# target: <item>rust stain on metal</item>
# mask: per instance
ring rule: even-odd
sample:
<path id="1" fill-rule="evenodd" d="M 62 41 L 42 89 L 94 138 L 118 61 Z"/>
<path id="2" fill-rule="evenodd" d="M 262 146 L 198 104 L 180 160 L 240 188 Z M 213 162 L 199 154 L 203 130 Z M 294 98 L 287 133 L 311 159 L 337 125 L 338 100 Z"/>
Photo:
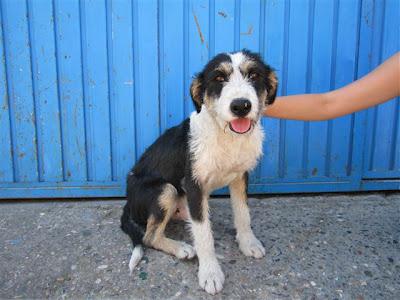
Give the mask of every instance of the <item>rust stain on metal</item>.
<path id="1" fill-rule="evenodd" d="M 252 35 L 253 31 L 253 27 L 254 26 L 250 25 L 247 31 L 248 32 L 242 32 L 239 34 L 244 35 Z"/>
<path id="2" fill-rule="evenodd" d="M 202 44 L 204 44 L 204 37 L 201 30 L 200 25 L 198 21 L 198 19 L 195 13 L 193 12 L 195 11 L 192 11 L 193 15 L 196 25 L 200 38 Z"/>
<path id="3" fill-rule="evenodd" d="M 227 14 L 225 12 L 221 11 L 219 11 L 218 14 L 219 15 L 225 18 L 227 17 Z"/>
<path id="4" fill-rule="evenodd" d="M 313 168 L 312 172 L 312 176 L 313 176 L 317 175 L 318 171 L 318 169 L 317 168 Z"/>
<path id="5" fill-rule="evenodd" d="M 76 145 L 76 146 L 80 155 L 83 159 L 84 156 L 84 154 L 83 150 L 80 145 L 78 138 L 75 139 Z"/>

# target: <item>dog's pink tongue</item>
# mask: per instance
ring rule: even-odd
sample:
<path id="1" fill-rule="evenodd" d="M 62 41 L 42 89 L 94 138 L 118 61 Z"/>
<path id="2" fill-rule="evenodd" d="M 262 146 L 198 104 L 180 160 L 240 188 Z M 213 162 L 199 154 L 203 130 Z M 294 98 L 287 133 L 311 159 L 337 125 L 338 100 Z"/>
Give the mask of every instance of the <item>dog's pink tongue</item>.
<path id="1" fill-rule="evenodd" d="M 246 118 L 239 118 L 230 122 L 230 124 L 232 128 L 235 132 L 241 133 L 245 133 L 246 132 L 250 129 L 251 125 L 251 123 L 250 119 Z"/>

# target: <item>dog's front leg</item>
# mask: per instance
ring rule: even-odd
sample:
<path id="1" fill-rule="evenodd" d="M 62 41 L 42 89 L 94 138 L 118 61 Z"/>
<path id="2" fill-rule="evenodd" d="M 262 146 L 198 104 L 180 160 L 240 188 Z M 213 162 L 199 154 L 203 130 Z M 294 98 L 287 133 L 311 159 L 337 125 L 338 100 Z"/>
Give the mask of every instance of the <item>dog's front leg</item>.
<path id="1" fill-rule="evenodd" d="M 229 186 L 231 198 L 232 207 L 234 216 L 234 222 L 237 233 L 236 238 L 240 249 L 244 255 L 248 256 L 252 256 L 256 258 L 262 258 L 265 254 L 265 250 L 263 246 L 260 241 L 256 238 L 251 228 L 251 225 L 249 209 L 247 203 L 247 173 L 245 173 L 236 178 Z"/>
<path id="2" fill-rule="evenodd" d="M 209 293 L 213 295 L 221 291 L 222 289 L 225 278 L 215 254 L 214 242 L 211 225 L 208 212 L 208 195 L 201 191 L 200 187 L 193 181 L 191 182 L 187 182 L 186 186 L 190 216 L 191 230 L 193 235 L 195 248 L 199 262 L 199 269 L 198 273 L 199 285 Z"/>

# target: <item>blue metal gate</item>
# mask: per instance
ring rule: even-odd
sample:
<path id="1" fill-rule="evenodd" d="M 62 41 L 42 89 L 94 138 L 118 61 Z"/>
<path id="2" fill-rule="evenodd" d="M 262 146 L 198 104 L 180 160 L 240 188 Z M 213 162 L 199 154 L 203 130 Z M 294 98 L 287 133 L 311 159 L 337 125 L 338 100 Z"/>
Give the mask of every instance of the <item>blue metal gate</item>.
<path id="1" fill-rule="evenodd" d="M 280 81 L 280 95 L 327 91 L 344 85 L 363 75 L 399 49 L 399 1 L 347 0 L 336 1 L 196 0 L 185 1 L 123 0 L 0 0 L 0 56 L 0 194 L 2 198 L 47 197 L 98 197 L 123 196 L 125 174 L 137 158 L 165 129 L 177 124 L 193 110 L 188 90 L 192 76 L 216 53 L 246 48 L 259 52 L 277 71 Z M 281 192 L 353 191 L 377 189 L 400 189 L 400 167 L 399 98 L 373 109 L 326 122 L 306 122 L 263 119 L 266 135 L 265 156 L 251 178 L 250 193 Z"/>

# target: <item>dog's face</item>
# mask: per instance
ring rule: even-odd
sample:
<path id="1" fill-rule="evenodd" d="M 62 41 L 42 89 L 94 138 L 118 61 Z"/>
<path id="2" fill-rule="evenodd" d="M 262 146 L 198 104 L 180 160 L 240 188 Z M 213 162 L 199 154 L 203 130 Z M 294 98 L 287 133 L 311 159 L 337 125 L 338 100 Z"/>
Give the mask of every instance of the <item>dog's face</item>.
<path id="1" fill-rule="evenodd" d="M 254 53 L 245 50 L 240 52 L 225 54 L 220 54 L 213 58 L 205 67 L 194 79 L 191 86 L 191 95 L 198 113 L 204 105 L 223 129 L 229 126 L 230 130 L 235 133 L 242 134 L 249 132 L 254 124 L 258 122 L 266 105 L 272 104 L 276 96 L 277 86 L 277 79 L 273 70 L 261 60 L 260 56 Z"/>

